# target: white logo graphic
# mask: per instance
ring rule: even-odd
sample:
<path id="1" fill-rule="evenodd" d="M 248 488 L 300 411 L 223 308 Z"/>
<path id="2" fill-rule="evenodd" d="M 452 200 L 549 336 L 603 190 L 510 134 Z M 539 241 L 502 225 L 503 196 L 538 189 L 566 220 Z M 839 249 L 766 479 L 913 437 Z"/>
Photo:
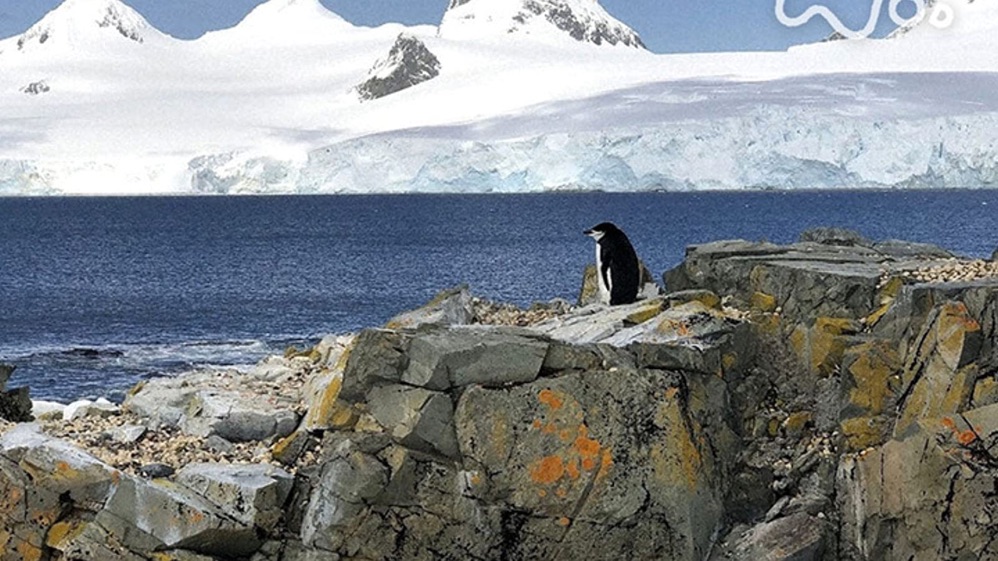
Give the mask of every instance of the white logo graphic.
<path id="1" fill-rule="evenodd" d="M 785 6 L 787 0 L 776 0 L 776 16 L 780 23 L 788 27 L 798 27 L 804 25 L 816 16 L 820 16 L 827 21 L 832 28 L 843 36 L 850 39 L 860 39 L 869 37 L 877 27 L 882 9 L 884 0 L 874 0 L 869 18 L 865 27 L 858 31 L 854 31 L 848 27 L 827 7 L 823 5 L 811 6 L 800 16 L 792 17 L 787 14 Z M 889 13 L 893 22 L 900 27 L 922 20 L 929 9 L 926 5 L 926 0 L 890 0 Z M 937 2 L 932 6 L 929 21 L 935 28 L 942 29 L 949 27 L 953 22 L 955 15 L 953 8 L 944 2 Z M 910 18 L 903 18 L 897 9 L 902 2 L 910 2 L 915 5 L 916 13 Z"/>

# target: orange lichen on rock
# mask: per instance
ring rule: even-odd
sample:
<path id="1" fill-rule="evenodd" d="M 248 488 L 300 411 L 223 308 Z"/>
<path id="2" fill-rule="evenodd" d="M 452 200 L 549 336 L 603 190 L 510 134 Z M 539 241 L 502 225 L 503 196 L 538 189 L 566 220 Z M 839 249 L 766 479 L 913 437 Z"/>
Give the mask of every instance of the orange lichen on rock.
<path id="1" fill-rule="evenodd" d="M 553 411 L 559 410 L 563 405 L 563 401 L 553 390 L 545 389 L 540 392 L 538 397 L 540 402 L 548 406 Z"/>
<path id="2" fill-rule="evenodd" d="M 530 469 L 530 474 L 531 478 L 535 483 L 542 484 L 553 484 L 562 478 L 565 473 L 565 466 L 562 458 L 557 455 L 552 455 L 544 458 L 532 465 Z"/>
<path id="3" fill-rule="evenodd" d="M 573 458 L 568 462 L 566 464 L 565 471 L 569 478 L 573 480 L 577 480 L 580 476 L 580 472 L 577 458 Z"/>
<path id="4" fill-rule="evenodd" d="M 963 446 L 967 446 L 976 440 L 977 436 L 972 430 L 966 430 L 958 433 L 956 438 L 959 443 Z"/>

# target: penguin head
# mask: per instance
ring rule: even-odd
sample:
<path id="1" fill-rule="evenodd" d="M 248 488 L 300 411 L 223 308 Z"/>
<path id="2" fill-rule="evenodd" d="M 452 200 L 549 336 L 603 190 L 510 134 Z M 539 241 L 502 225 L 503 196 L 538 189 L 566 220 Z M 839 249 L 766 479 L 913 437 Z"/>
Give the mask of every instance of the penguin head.
<path id="1" fill-rule="evenodd" d="M 603 222 L 582 233 L 593 238 L 598 243 L 605 236 L 609 234 L 611 236 L 620 231 L 613 223 L 607 222 Z"/>

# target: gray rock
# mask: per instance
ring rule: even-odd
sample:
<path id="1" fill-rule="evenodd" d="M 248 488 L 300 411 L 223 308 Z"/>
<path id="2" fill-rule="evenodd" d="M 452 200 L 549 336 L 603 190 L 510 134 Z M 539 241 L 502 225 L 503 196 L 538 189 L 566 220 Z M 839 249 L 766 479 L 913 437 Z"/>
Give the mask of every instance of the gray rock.
<path id="1" fill-rule="evenodd" d="M 137 442 L 144 436 L 148 429 L 144 426 L 140 425 L 126 425 L 119 427 L 115 427 L 109 431 L 111 438 L 116 442 L 128 444 Z"/>
<path id="2" fill-rule="evenodd" d="M 225 513 L 244 524 L 257 527 L 267 533 L 273 532 L 282 518 L 285 504 L 292 489 L 293 477 L 282 469 L 269 465 L 228 465 L 203 463 L 185 466 L 177 475 L 176 480 L 216 505 Z"/>
<path id="3" fill-rule="evenodd" d="M 400 385 L 375 388 L 368 394 L 368 405 L 373 416 L 397 442 L 409 448 L 429 453 L 441 454 L 448 457 L 458 458 L 458 451 L 453 422 L 453 405 L 448 394 Z"/>
<path id="4" fill-rule="evenodd" d="M 175 378 L 162 378 L 148 381 L 138 385 L 127 395 L 123 405 L 123 409 L 149 421 L 150 425 L 155 428 L 160 426 L 175 427 L 179 425 L 191 400 L 198 390 L 200 380 L 190 380 Z"/>
<path id="5" fill-rule="evenodd" d="M 408 362 L 408 358 L 405 353 L 408 346 L 408 337 L 396 331 L 368 329 L 361 332 L 357 337 L 349 353 L 343 375 L 342 388 L 338 396 L 349 402 L 363 401 L 368 390 L 379 385 L 398 383 Z"/>
<path id="6" fill-rule="evenodd" d="M 362 523 L 360 515 L 366 510 L 365 502 L 376 498 L 387 485 L 388 475 L 387 467 L 375 457 L 358 450 L 352 440 L 344 440 L 331 454 L 330 459 L 323 464 L 320 476 L 314 485 L 309 502 L 302 521 L 301 536 L 304 545 L 335 552 Z"/>
<path id="7" fill-rule="evenodd" d="M 474 318 L 474 312 L 472 308 L 472 297 L 467 285 L 462 285 L 454 288 L 442 291 L 423 307 L 397 315 L 385 325 L 390 329 L 413 329 L 423 326 L 433 326 L 442 327 L 471 324 Z"/>
<path id="8" fill-rule="evenodd" d="M 487 328 L 476 326 L 453 328 L 441 331 L 417 335 L 410 344 L 408 367 L 400 379 L 405 383 L 434 390 L 478 384 L 492 387 L 532 381 L 538 377 L 547 352 L 547 343 L 520 330 L 504 328 Z"/>
<path id="9" fill-rule="evenodd" d="M 96 521 L 132 551 L 145 554 L 164 549 L 184 549 L 209 555 L 236 557 L 247 556 L 259 548 L 260 542 L 253 527 L 233 520 L 216 506 L 186 488 L 169 481 L 160 479 L 151 482 L 124 476 L 103 509 L 97 514 Z"/>
<path id="10" fill-rule="evenodd" d="M 0 418 L 13 422 L 27 422 L 33 420 L 32 413 L 32 404 L 28 388 L 24 387 L 6 390 L 6 384 L 16 368 L 14 366 L 0 363 Z"/>
<path id="11" fill-rule="evenodd" d="M 144 477 L 152 479 L 159 479 L 171 477 L 177 471 L 171 466 L 160 463 L 153 463 L 151 464 L 146 464 L 139 469 L 139 473 Z"/>
<path id="12" fill-rule="evenodd" d="M 40 81 L 32 82 L 22 88 L 21 87 L 21 92 L 31 95 L 37 95 L 49 92 L 51 88 L 46 81 L 42 80 Z"/>
<path id="13" fill-rule="evenodd" d="M 380 60 L 370 70 L 368 80 L 356 87 L 361 100 L 373 100 L 390 95 L 437 77 L 440 72 L 440 63 L 436 56 L 416 37 L 402 33 L 397 38 L 386 59 Z"/>
<path id="14" fill-rule="evenodd" d="M 204 437 L 215 435 L 233 442 L 263 441 L 275 437 L 283 437 L 292 433 L 298 425 L 298 415 L 292 410 L 264 402 L 256 394 L 233 391 L 201 390 L 193 396 L 179 426 L 188 434 Z"/>
<path id="15" fill-rule="evenodd" d="M 734 559 L 741 561 L 822 561 L 832 528 L 828 522 L 804 513 L 798 513 L 789 516 L 760 524 L 754 527 L 741 539 L 736 547 Z"/>
<path id="16" fill-rule="evenodd" d="M 728 485 L 723 476 L 739 445 L 721 417 L 725 400 L 722 382 L 713 391 L 695 381 L 659 371 L 621 369 L 613 373 L 598 371 L 568 374 L 507 389 L 490 389 L 473 386 L 462 393 L 455 415 L 459 443 L 470 483 L 468 493 L 489 504 L 500 500 L 525 516 L 518 522 L 511 557 L 546 557 L 562 550 L 567 558 L 635 558 L 704 559 L 714 532 L 723 519 L 723 501 Z M 691 397 L 678 388 L 692 382 Z M 699 406 L 688 407 L 695 400 Z"/>

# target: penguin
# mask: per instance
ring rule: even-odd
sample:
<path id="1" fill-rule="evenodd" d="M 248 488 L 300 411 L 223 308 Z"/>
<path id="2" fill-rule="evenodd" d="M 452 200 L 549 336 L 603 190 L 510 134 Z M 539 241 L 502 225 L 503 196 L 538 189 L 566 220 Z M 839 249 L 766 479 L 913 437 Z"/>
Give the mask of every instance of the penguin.
<path id="1" fill-rule="evenodd" d="M 637 298 L 640 281 L 639 261 L 631 243 L 623 231 L 610 222 L 604 222 L 582 233 L 596 240 L 596 259 L 598 283 L 601 301 L 605 304 L 616 305 L 633 303 Z"/>

